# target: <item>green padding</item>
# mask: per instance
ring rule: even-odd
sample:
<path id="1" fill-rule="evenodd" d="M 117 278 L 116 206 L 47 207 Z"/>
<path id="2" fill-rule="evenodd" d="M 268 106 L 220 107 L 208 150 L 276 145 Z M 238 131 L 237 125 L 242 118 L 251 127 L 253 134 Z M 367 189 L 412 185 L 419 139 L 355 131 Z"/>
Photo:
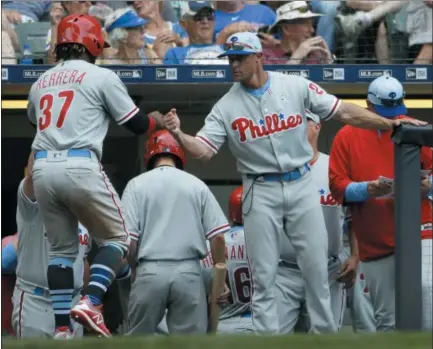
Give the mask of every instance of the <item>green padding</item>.
<path id="1" fill-rule="evenodd" d="M 366 335 L 354 334 L 340 334 L 332 336 L 306 335 L 266 337 L 252 336 L 219 336 L 197 337 L 163 337 L 131 338 L 119 337 L 111 339 L 88 339 L 69 341 L 55 341 L 51 340 L 37 341 L 12 340 L 2 339 L 2 347 L 6 349 L 12 348 L 29 349 L 65 349 L 69 348 L 84 349 L 199 349 L 295 349 L 407 349 L 432 349 L 432 335 L 428 333 L 406 334 L 393 334 L 370 334 Z"/>

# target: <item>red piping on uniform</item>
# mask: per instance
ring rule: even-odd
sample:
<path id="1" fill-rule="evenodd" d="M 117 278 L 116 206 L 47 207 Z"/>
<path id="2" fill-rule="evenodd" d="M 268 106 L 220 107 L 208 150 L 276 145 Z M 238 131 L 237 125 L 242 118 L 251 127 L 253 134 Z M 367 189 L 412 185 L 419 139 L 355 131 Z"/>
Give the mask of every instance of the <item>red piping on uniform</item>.
<path id="1" fill-rule="evenodd" d="M 20 301 L 19 305 L 18 320 L 18 334 L 21 339 L 22 336 L 22 314 L 24 298 L 24 293 L 25 292 L 21 291 Z"/>
<path id="2" fill-rule="evenodd" d="M 121 123 L 126 121 L 129 117 L 133 116 L 134 113 L 138 112 L 138 107 L 136 107 L 128 113 L 116 123 L 120 124 L 121 124 Z"/>
<path id="3" fill-rule="evenodd" d="M 105 185 L 107 190 L 111 196 L 112 200 L 115 205 L 117 209 L 123 225 L 124 231 L 127 235 L 129 238 L 129 234 L 127 231 L 125 221 L 122 215 L 120 207 L 117 203 L 115 199 L 114 194 L 109 188 L 107 181 L 107 179 L 104 173 L 102 166 L 103 165 L 99 162 L 100 167 L 100 171 L 103 177 Z"/>
<path id="4" fill-rule="evenodd" d="M 325 120 L 331 117 L 334 113 L 336 109 L 339 104 L 340 100 L 339 102 L 339 99 L 336 98 L 336 100 L 331 111 L 325 119 Z"/>
<path id="5" fill-rule="evenodd" d="M 219 226 L 213 229 L 205 235 L 207 236 L 205 237 L 209 237 L 210 236 L 219 230 L 226 228 L 227 230 L 231 227 L 230 226 L 229 224 L 226 224 Z"/>
<path id="6" fill-rule="evenodd" d="M 201 136 L 197 136 L 195 137 L 201 140 L 207 145 L 214 151 L 215 151 L 216 153 L 217 149 L 210 141 L 205 138 Z"/>

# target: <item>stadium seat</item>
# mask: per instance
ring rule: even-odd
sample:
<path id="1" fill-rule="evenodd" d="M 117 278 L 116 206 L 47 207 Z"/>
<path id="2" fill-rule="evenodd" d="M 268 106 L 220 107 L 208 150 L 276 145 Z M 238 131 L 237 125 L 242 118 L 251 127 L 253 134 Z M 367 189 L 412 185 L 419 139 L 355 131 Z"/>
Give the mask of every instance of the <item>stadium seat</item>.
<path id="1" fill-rule="evenodd" d="M 20 45 L 20 52 L 22 55 L 24 44 L 28 43 L 29 44 L 35 58 L 40 58 L 46 56 L 45 52 L 46 38 L 48 32 L 50 28 L 50 22 L 35 22 L 33 23 L 26 23 L 20 24 L 15 27 L 16 32 L 18 36 Z"/>

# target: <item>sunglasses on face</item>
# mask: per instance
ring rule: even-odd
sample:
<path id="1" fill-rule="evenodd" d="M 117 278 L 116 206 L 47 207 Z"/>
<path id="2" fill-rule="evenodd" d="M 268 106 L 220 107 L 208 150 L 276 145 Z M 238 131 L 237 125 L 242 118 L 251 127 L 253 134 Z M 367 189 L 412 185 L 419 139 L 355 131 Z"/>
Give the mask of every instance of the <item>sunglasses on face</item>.
<path id="1" fill-rule="evenodd" d="M 199 14 L 194 16 L 193 19 L 195 22 L 199 22 L 205 19 L 207 19 L 209 21 L 214 21 L 215 19 L 215 14 L 213 13 L 205 13 L 203 14 Z"/>

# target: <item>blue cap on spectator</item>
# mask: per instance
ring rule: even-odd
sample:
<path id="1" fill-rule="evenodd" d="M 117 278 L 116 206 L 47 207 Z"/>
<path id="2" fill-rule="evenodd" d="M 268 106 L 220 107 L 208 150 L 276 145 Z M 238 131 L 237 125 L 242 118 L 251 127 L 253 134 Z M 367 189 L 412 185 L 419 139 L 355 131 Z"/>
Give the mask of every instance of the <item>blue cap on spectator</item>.
<path id="1" fill-rule="evenodd" d="M 234 55 L 247 55 L 261 53 L 262 51 L 262 46 L 260 41 L 256 34 L 249 32 L 239 32 L 241 33 L 236 33 L 230 36 L 227 41 L 224 45 L 225 52 L 217 57 L 220 58 L 227 56 Z"/>
<path id="2" fill-rule="evenodd" d="M 368 99 L 373 105 L 375 112 L 380 115 L 386 117 L 394 117 L 400 115 L 407 115 L 407 109 L 404 103 L 405 92 L 401 83 L 396 79 L 392 77 L 384 75 L 372 81 L 368 89 Z"/>
<path id="3" fill-rule="evenodd" d="M 202 10 L 205 9 L 207 9 L 211 11 L 215 11 L 214 10 L 212 3 L 209 1 L 188 1 L 189 10 L 182 16 L 194 16 Z"/>
<path id="4" fill-rule="evenodd" d="M 137 15 L 133 10 L 129 10 L 124 13 L 116 19 L 110 24 L 106 27 L 106 31 L 109 32 L 117 28 L 133 28 L 140 27 L 148 23 L 148 20 L 145 20 Z"/>

